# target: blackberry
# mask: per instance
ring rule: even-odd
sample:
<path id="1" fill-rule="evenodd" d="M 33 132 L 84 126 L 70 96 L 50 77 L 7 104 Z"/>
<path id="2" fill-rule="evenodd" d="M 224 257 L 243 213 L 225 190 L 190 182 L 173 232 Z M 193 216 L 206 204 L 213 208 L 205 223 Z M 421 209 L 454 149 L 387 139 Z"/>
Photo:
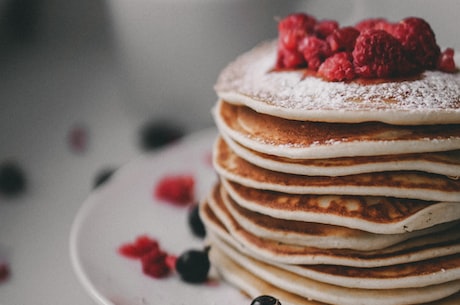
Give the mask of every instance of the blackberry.
<path id="1" fill-rule="evenodd" d="M 26 187 L 26 180 L 24 172 L 18 164 L 12 161 L 7 161 L 0 165 L 0 193 L 1 193 L 7 196 L 14 196 L 18 195 L 24 191 Z"/>
<path id="2" fill-rule="evenodd" d="M 150 151 L 161 147 L 174 141 L 179 139 L 184 135 L 184 131 L 180 127 L 170 124 L 163 122 L 154 121 L 150 121 L 141 127 L 140 132 L 140 142 L 141 148 L 145 151 Z"/>
<path id="3" fill-rule="evenodd" d="M 201 238 L 205 237 L 206 233 L 205 227 L 200 217 L 199 212 L 199 205 L 194 205 L 189 212 L 188 217 L 188 223 L 191 230 L 194 235 L 200 238 Z"/>
<path id="4" fill-rule="evenodd" d="M 267 295 L 263 295 L 256 297 L 251 303 L 251 305 L 282 305 L 280 301 L 277 299 L 271 296 Z"/>
<path id="5" fill-rule="evenodd" d="M 210 268 L 210 263 L 207 250 L 203 251 L 199 250 L 188 250 L 179 256 L 176 262 L 176 270 L 179 274 L 182 280 L 189 283 L 201 283 L 206 281 L 208 277 L 208 273 Z"/>

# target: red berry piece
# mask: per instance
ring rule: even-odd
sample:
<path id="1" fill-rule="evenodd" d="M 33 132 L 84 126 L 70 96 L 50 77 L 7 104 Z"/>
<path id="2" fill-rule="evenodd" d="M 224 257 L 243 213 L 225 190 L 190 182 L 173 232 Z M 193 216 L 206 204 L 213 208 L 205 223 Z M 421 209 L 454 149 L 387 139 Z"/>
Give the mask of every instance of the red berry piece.
<path id="1" fill-rule="evenodd" d="M 437 68 L 441 71 L 451 73 L 453 73 L 457 71 L 456 65 L 454 59 L 454 51 L 452 48 L 448 48 L 443 52 L 442 52 L 440 56 L 437 64 Z"/>
<path id="2" fill-rule="evenodd" d="M 157 241 L 145 235 L 143 235 L 136 238 L 135 242 L 131 243 L 126 243 L 119 247 L 119 253 L 126 257 L 138 259 L 149 253 L 153 251 L 154 252 L 159 251 L 159 245 Z"/>
<path id="3" fill-rule="evenodd" d="M 382 29 L 389 23 L 386 19 L 382 18 L 370 18 L 361 21 L 354 26 L 358 31 L 362 32 L 368 30 Z"/>
<path id="4" fill-rule="evenodd" d="M 299 49 L 302 53 L 307 63 L 309 69 L 316 71 L 324 60 L 331 55 L 331 51 L 328 43 L 324 40 L 318 38 L 314 36 L 306 36 L 299 44 Z"/>
<path id="5" fill-rule="evenodd" d="M 327 36 L 326 40 L 328 43 L 332 52 L 334 53 L 343 51 L 350 52 L 354 49 L 355 44 L 356 40 L 360 33 L 358 30 L 353 27 L 344 27 L 335 30 L 331 34 Z"/>
<path id="6" fill-rule="evenodd" d="M 278 30 L 279 34 L 278 43 L 278 51 L 276 65 L 277 69 L 287 68 L 292 69 L 301 67 L 305 65 L 305 61 L 302 55 L 299 51 L 298 48 L 299 41 L 308 35 L 313 34 L 316 21 L 314 17 L 301 13 L 295 13 L 287 16 L 278 23 Z"/>
<path id="7" fill-rule="evenodd" d="M 301 13 L 297 13 L 289 15 L 283 19 L 278 23 L 279 41 L 283 47 L 289 50 L 293 50 L 297 49 L 298 42 L 306 36 L 314 33 L 314 28 L 316 23 L 316 19 L 309 15 Z"/>
<path id="8" fill-rule="evenodd" d="M 285 47 L 280 46 L 278 50 L 277 56 L 276 69 L 293 69 L 302 67 L 306 65 L 306 64 L 305 60 L 303 56 L 299 51 L 295 50 L 290 50 L 283 48 Z"/>
<path id="9" fill-rule="evenodd" d="M 361 33 L 356 40 L 355 48 L 352 53 L 353 57 L 353 62 L 355 66 L 355 71 L 357 75 L 366 78 L 385 78 L 399 75 L 401 71 L 401 67 L 408 67 L 409 64 L 402 46 L 398 40 L 390 34 L 382 30 L 369 30 Z"/>
<path id="10" fill-rule="evenodd" d="M 318 75 L 324 78 L 329 81 L 345 81 L 354 79 L 356 75 L 355 75 L 353 63 L 352 63 L 350 54 L 345 52 L 341 52 L 335 54 L 324 61 L 321 65 L 318 70 Z"/>
<path id="11" fill-rule="evenodd" d="M 155 197 L 161 200 L 180 205 L 183 205 L 191 203 L 194 201 L 194 191 L 195 181 L 193 176 L 189 175 L 177 175 L 175 176 L 167 176 L 160 180 L 156 186 L 154 192 Z"/>
<path id="12" fill-rule="evenodd" d="M 143 256 L 142 255 L 141 261 L 142 265 L 142 269 L 145 274 L 155 278 L 162 278 L 168 275 L 171 270 L 166 262 L 167 258 L 167 254 L 159 249 L 155 251 L 151 251 Z"/>
<path id="13" fill-rule="evenodd" d="M 339 24 L 337 21 L 331 20 L 323 20 L 316 23 L 314 29 L 315 35 L 319 38 L 323 39 L 334 32 L 335 30 L 339 28 Z"/>
<path id="14" fill-rule="evenodd" d="M 88 146 L 89 139 L 88 130 L 83 126 L 75 126 L 70 129 L 68 136 L 68 141 L 71 152 L 72 151 L 76 153 L 81 153 L 85 152 Z"/>
<path id="15" fill-rule="evenodd" d="M 410 17 L 403 20 L 396 25 L 392 35 L 400 41 L 407 53 L 408 58 L 417 65 L 421 69 L 432 69 L 436 68 L 440 53 L 440 49 L 436 42 L 435 34 L 428 23 L 423 19 L 414 17 Z"/>

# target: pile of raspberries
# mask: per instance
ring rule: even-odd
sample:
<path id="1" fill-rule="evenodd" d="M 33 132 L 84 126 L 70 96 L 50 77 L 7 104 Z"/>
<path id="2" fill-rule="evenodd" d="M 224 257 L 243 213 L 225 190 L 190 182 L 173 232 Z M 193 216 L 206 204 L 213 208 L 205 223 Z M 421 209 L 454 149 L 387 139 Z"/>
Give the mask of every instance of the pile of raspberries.
<path id="1" fill-rule="evenodd" d="M 415 17 L 409 17 L 397 23 L 391 23 L 382 18 L 366 19 L 353 26 L 340 27 L 337 21 L 325 20 L 318 21 L 315 17 L 302 13 L 294 13 L 279 21 L 278 28 L 279 34 L 277 60 L 275 70 L 305 69 L 317 72 L 317 75 L 329 81 L 348 81 L 357 78 L 390 78 L 412 76 L 427 70 L 439 70 L 444 72 L 453 73 L 457 71 L 454 60 L 454 52 L 453 48 L 447 48 L 442 53 L 436 41 L 435 35 L 429 24 L 425 20 Z"/>

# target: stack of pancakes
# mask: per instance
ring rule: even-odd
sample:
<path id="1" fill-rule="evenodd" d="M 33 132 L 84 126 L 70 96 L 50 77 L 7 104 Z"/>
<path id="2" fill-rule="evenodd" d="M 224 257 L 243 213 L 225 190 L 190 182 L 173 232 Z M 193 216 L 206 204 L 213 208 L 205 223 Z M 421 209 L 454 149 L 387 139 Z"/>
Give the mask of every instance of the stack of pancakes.
<path id="1" fill-rule="evenodd" d="M 223 70 L 215 87 L 219 97 L 213 112 L 220 134 L 214 146 L 214 164 L 220 179 L 201 206 L 201 216 L 207 228 L 212 263 L 225 279 L 252 297 L 262 294 L 274 295 L 284 304 L 460 304 L 460 74 L 428 71 L 410 79 L 367 81 L 359 80 L 347 83 L 328 82 L 299 71 L 272 71 L 276 58 L 276 41 L 260 45 L 240 57 Z"/>

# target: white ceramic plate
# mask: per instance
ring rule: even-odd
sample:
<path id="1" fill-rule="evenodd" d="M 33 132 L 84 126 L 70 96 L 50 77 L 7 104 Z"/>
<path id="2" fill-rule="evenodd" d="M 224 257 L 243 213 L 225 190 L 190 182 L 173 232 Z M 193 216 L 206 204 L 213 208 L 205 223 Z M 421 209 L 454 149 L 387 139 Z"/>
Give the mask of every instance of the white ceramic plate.
<path id="1" fill-rule="evenodd" d="M 190 248 L 200 248 L 204 245 L 202 240 L 193 236 L 187 224 L 188 208 L 175 206 L 155 199 L 152 192 L 157 182 L 166 175 L 177 174 L 192 174 L 195 178 L 197 199 L 203 198 L 210 189 L 216 177 L 210 163 L 211 148 L 217 132 L 213 129 L 196 133 L 165 149 L 151 155 L 143 156 L 129 163 L 117 171 L 107 183 L 95 190 L 83 204 L 76 217 L 72 226 L 70 240 L 70 256 L 75 273 L 83 286 L 98 304 L 109 305 L 143 305 L 152 304 L 179 305 L 183 304 L 192 305 L 213 304 L 218 305 L 245 304 L 249 301 L 235 289 L 222 282 L 213 285 L 205 284 L 193 285 L 182 282 L 177 274 L 172 274 L 165 279 L 155 279 L 142 274 L 140 261 L 126 258 L 117 253 L 117 248 L 122 244 L 132 241 L 139 235 L 146 234 L 158 240 L 161 247 L 169 253 L 177 255 Z"/>

